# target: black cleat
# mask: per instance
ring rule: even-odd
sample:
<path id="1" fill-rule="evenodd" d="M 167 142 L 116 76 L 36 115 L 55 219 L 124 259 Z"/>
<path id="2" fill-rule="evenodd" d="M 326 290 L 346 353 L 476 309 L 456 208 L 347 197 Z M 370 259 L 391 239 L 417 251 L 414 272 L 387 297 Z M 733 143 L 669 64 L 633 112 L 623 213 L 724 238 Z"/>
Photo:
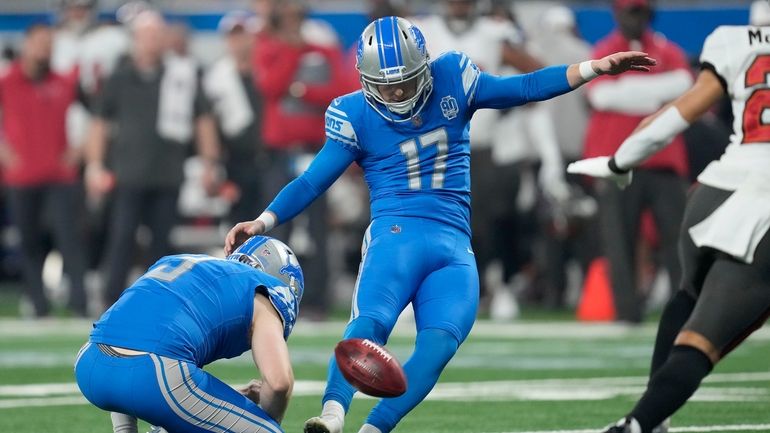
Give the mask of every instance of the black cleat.
<path id="1" fill-rule="evenodd" d="M 610 426 L 604 430 L 604 433 L 641 433 L 641 428 L 636 420 L 630 417 L 625 417 L 619 421 L 614 425 Z"/>

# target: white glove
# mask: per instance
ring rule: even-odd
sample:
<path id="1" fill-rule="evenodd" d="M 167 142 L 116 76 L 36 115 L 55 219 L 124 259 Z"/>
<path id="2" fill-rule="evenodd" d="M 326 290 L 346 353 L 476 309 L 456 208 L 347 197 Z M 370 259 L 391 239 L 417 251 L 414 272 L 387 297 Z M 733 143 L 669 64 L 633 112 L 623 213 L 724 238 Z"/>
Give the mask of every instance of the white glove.
<path id="1" fill-rule="evenodd" d="M 632 173 L 630 170 L 623 173 L 614 171 L 610 167 L 610 157 L 605 156 L 601 157 L 589 158 L 570 163 L 567 168 L 567 173 L 588 175 L 593 177 L 606 179 L 615 182 L 619 188 L 623 189 L 631 183 L 632 179 Z"/>

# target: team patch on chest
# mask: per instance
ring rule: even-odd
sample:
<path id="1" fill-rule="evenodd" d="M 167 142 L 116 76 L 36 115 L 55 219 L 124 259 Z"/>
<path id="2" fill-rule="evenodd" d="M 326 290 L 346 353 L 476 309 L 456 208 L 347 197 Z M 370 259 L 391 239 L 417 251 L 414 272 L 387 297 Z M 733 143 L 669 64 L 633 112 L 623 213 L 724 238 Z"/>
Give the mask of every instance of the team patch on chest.
<path id="1" fill-rule="evenodd" d="M 457 115 L 459 112 L 459 107 L 455 98 L 451 95 L 447 95 L 442 98 L 440 102 L 440 107 L 443 115 L 447 120 L 451 120 L 457 117 Z"/>

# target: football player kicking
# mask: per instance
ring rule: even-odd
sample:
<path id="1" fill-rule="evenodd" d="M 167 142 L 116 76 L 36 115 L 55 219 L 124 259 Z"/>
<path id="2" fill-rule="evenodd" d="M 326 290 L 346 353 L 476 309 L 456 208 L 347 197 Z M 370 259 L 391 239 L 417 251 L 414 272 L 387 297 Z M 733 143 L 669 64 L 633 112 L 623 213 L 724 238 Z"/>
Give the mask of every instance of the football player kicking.
<path id="1" fill-rule="evenodd" d="M 616 425 L 609 428 L 607 433 L 644 433 L 667 430 L 664 421 L 684 404 L 715 365 L 750 334 L 764 323 L 770 312 L 770 240 L 766 234 L 770 225 L 770 129 L 766 112 L 770 106 L 768 79 L 770 72 L 770 27 L 724 26 L 718 28 L 706 39 L 701 57 L 702 71 L 691 89 L 669 105 L 644 120 L 613 156 L 582 160 L 569 165 L 568 171 L 616 181 L 621 187 L 631 181 L 631 170 L 662 147 L 704 113 L 726 93 L 731 97 L 735 122 L 731 142 L 720 159 L 708 165 L 698 178 L 699 183 L 690 195 L 680 234 L 679 248 L 683 269 L 681 287 L 668 303 L 661 318 L 654 350 L 647 390 L 630 413 Z"/>
<path id="2" fill-rule="evenodd" d="M 295 256 L 287 246 L 272 238 L 257 236 L 249 239 L 224 260 L 204 255 L 175 255 L 162 258 L 120 296 L 117 302 L 95 323 L 89 339 L 77 355 L 75 374 L 79 388 L 88 401 L 102 409 L 114 412 L 113 418 L 137 417 L 173 433 L 206 432 L 283 432 L 280 425 L 293 388 L 293 376 L 286 341 L 295 323 L 304 283 L 301 270 Z M 203 366 L 218 359 L 237 357 L 249 349 L 262 377 L 237 391 L 203 370 Z M 136 424 L 123 423 L 121 428 L 136 432 Z"/>
<path id="3" fill-rule="evenodd" d="M 406 19 L 386 16 L 368 25 L 358 41 L 357 65 L 363 90 L 335 99 L 326 112 L 326 143 L 305 173 L 287 185 L 256 220 L 237 224 L 227 235 L 225 249 L 228 253 L 246 237 L 265 232 L 297 215 L 333 183 L 354 160 L 362 167 L 370 192 L 372 221 L 364 236 L 359 276 L 354 290 L 351 318 L 343 338 L 366 338 L 384 345 L 401 311 L 411 302 L 415 312 L 417 334 L 414 352 L 404 366 L 409 387 L 403 396 L 381 400 L 370 413 L 360 432 L 388 432 L 426 396 L 474 324 L 478 301 L 478 275 L 470 241 L 469 119 L 480 108 L 507 108 L 550 98 L 566 93 L 600 74 L 615 74 L 630 70 L 646 70 L 656 62 L 640 52 L 617 53 L 602 59 L 566 66 L 549 67 L 526 75 L 499 77 L 481 72 L 465 55 L 453 51 L 430 62 L 422 33 Z M 345 381 L 332 356 L 321 416 L 306 421 L 305 433 L 340 433 L 355 390 Z"/>

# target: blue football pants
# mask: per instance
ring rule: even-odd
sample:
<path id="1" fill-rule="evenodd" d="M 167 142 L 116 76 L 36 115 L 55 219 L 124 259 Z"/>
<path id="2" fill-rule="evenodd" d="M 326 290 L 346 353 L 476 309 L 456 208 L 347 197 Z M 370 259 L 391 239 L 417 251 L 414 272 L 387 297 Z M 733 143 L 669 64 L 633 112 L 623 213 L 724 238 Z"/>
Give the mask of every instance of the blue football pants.
<path id="1" fill-rule="evenodd" d="M 415 314 L 417 335 L 414 353 L 404 365 L 408 383 L 406 394 L 396 398 L 384 399 L 372 410 L 367 421 L 385 433 L 391 431 L 400 419 L 424 399 L 436 383 L 441 372 L 471 330 L 477 312 L 479 292 L 478 274 L 469 236 L 464 232 L 429 219 L 398 217 L 380 217 L 373 221 L 364 238 L 361 264 L 352 303 L 351 319 L 343 338 L 367 338 L 384 345 L 400 313 L 411 301 Z M 355 390 L 344 380 L 332 356 L 328 372 L 327 386 L 323 401 L 335 400 L 348 409 Z"/>
<path id="2" fill-rule="evenodd" d="M 114 356 L 93 343 L 87 343 L 81 350 L 75 363 L 75 374 L 79 388 L 88 401 L 105 411 L 118 412 L 134 416 L 165 429 L 170 433 L 199 433 L 206 432 L 229 433 L 278 433 L 283 432 L 279 424 L 257 405 L 223 382 L 191 363 L 152 354 L 132 356 Z"/>

